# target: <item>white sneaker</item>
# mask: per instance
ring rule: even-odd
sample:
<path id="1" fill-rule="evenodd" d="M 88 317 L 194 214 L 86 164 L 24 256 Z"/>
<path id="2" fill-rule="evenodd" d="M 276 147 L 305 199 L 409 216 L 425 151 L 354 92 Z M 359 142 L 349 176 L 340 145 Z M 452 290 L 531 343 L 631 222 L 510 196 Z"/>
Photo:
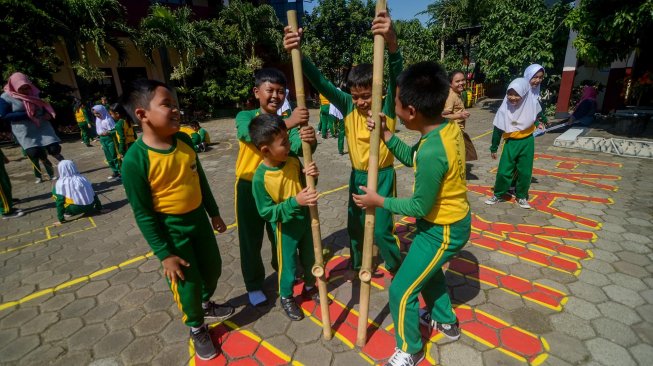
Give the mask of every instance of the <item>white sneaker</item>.
<path id="1" fill-rule="evenodd" d="M 420 363 L 424 358 L 424 351 L 422 350 L 415 354 L 407 353 L 396 347 L 394 353 L 385 365 L 386 366 L 414 366 Z"/>
<path id="2" fill-rule="evenodd" d="M 57 180 L 59 178 L 55 175 L 54 174 L 51 178 L 51 181 Z"/>
<path id="3" fill-rule="evenodd" d="M 4 220 L 9 219 L 16 218 L 24 216 L 25 213 L 23 211 L 16 209 L 10 214 L 6 214 L 2 215 L 2 219 Z"/>
<path id="4" fill-rule="evenodd" d="M 35 183 L 36 184 L 42 183 L 43 182 L 42 178 L 36 178 Z"/>
<path id="5" fill-rule="evenodd" d="M 483 202 L 488 205 L 493 205 L 499 202 L 503 201 L 503 200 L 495 196 L 492 196 L 491 198 Z"/>
<path id="6" fill-rule="evenodd" d="M 523 198 L 519 199 L 518 198 L 517 202 L 520 207 L 524 209 L 531 209 L 531 208 L 530 204 L 529 204 L 527 199 Z"/>

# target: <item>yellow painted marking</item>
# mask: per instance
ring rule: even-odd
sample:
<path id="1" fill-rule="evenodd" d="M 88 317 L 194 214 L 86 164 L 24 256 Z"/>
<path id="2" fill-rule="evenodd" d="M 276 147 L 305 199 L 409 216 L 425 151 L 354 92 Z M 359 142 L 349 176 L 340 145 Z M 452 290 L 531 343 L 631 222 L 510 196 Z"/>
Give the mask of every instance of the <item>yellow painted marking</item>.
<path id="1" fill-rule="evenodd" d="M 33 245 L 42 243 L 58 238 L 66 237 L 67 236 L 96 228 L 97 226 L 93 219 L 90 217 L 85 218 L 80 218 L 69 222 L 74 222 L 80 220 L 86 219 L 90 222 L 91 226 L 65 233 L 52 235 L 50 231 L 51 228 L 55 227 L 55 225 L 49 225 L 42 228 L 35 229 L 28 232 L 12 236 L 10 236 L 0 239 L 0 242 L 30 234 L 35 232 L 42 231 L 45 233 L 45 238 L 40 239 L 15 247 L 0 250 L 0 254 L 3 254 L 15 251 L 29 247 Z"/>
<path id="2" fill-rule="evenodd" d="M 472 140 L 476 140 L 481 138 L 487 135 L 492 133 L 493 131 L 493 129 L 491 129 L 487 131 L 482 134 L 477 136 L 473 138 L 470 139 Z"/>
<path id="3" fill-rule="evenodd" d="M 224 143 L 227 146 L 225 148 L 217 149 L 215 149 L 210 145 L 213 152 L 209 154 L 205 154 L 199 155 L 201 159 L 211 156 L 217 155 L 221 153 L 222 152 L 227 151 L 232 149 L 233 145 L 231 142 L 227 141 L 222 141 L 218 142 L 218 146 L 219 145 Z"/>

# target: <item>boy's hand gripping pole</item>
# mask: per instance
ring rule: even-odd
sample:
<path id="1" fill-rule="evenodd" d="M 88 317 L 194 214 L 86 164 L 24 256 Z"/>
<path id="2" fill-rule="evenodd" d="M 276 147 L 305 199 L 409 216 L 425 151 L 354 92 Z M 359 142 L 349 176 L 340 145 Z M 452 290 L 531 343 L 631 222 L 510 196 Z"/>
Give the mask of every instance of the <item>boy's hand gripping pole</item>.
<path id="1" fill-rule="evenodd" d="M 317 206 L 309 206 L 311 222 L 312 235 L 315 259 L 315 264 L 311 270 L 313 275 L 316 277 L 319 294 L 324 338 L 328 340 L 332 339 L 332 332 L 330 322 L 329 302 L 326 281 L 322 248 L 320 224 Z M 296 95 L 298 107 L 306 107 L 301 58 L 301 53 L 299 49 L 292 49 L 291 52 Z M 297 15 L 295 10 L 287 10 L 288 23 L 293 32 L 297 32 L 298 28 Z M 311 147 L 309 143 L 302 141 L 302 145 L 304 162 L 307 165 L 313 161 Z M 315 181 L 314 177 L 306 175 L 306 181 L 309 189 L 315 190 Z"/>
<path id="2" fill-rule="evenodd" d="M 371 111 L 375 126 L 370 137 L 369 157 L 367 183 L 367 190 L 376 192 L 377 188 L 381 123 L 379 115 L 382 107 L 383 71 L 385 42 L 382 35 L 374 35 L 373 62 L 372 99 Z M 372 264 L 375 218 L 375 208 L 368 207 L 365 214 L 364 239 L 362 254 L 362 263 L 359 275 L 361 281 L 360 288 L 360 294 L 359 313 L 356 344 L 360 347 L 365 346 L 367 339 L 367 333 L 370 291 L 370 283 L 372 275 Z M 386 0 L 376 0 L 376 14 L 386 10 Z"/>

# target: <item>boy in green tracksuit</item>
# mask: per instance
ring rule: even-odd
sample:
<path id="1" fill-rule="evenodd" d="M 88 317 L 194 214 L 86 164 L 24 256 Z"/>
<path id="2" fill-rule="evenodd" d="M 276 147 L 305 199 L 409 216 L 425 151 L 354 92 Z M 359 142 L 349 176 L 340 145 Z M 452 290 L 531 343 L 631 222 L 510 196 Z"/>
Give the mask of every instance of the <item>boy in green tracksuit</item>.
<path id="1" fill-rule="evenodd" d="M 124 187 L 138 226 L 156 256 L 162 261 L 163 270 L 177 304 L 183 315 L 182 320 L 189 327 L 196 354 L 201 359 L 211 359 L 217 354 L 216 347 L 212 342 L 205 321 L 219 321 L 225 319 L 235 312 L 232 306 L 215 304 L 211 299 L 221 272 L 221 259 L 213 229 L 223 233 L 226 229 L 197 155 L 188 136 L 179 132 L 180 113 L 173 95 L 166 84 L 152 80 L 136 80 L 124 91 L 122 104 L 130 115 L 142 125 L 143 134 L 127 152 L 122 166 Z M 207 212 L 212 219 L 209 223 Z"/>
<path id="2" fill-rule="evenodd" d="M 272 246 L 272 267 L 277 270 L 277 261 L 272 228 L 258 213 L 252 192 L 252 180 L 255 172 L 263 157 L 261 153 L 252 142 L 249 132 L 249 126 L 253 118 L 261 114 L 277 114 L 277 109 L 281 107 L 285 98 L 286 82 L 285 76 L 278 69 L 265 68 L 258 71 L 255 76 L 255 82 L 254 93 L 260 104 L 260 109 L 239 112 L 236 117 L 237 137 L 239 141 L 239 151 L 235 169 L 236 173 L 235 203 L 240 251 L 241 268 L 250 303 L 254 306 L 265 304 L 268 300 L 262 290 L 265 277 L 265 271 L 261 255 L 264 226 L 268 234 Z M 290 150 L 297 155 L 302 155 L 302 140 L 308 142 L 314 147 L 316 146 L 315 130 L 309 126 L 298 128 L 308 122 L 309 114 L 307 108 L 296 108 L 291 115 L 286 114 L 282 115 L 288 129 Z"/>
<path id="3" fill-rule="evenodd" d="M 361 186 L 366 194 L 353 196 L 354 201 L 362 208 L 371 207 L 383 207 L 396 214 L 412 216 L 417 219 L 415 237 L 403 264 L 394 278 L 389 290 L 390 310 L 394 322 L 397 349 L 386 365 L 417 365 L 424 357 L 422 338 L 419 328 L 419 307 L 418 294 L 422 294 L 427 307 L 422 319 L 449 338 L 458 340 L 460 333 L 448 293 L 442 265 L 461 250 L 469 238 L 471 230 L 471 217 L 465 178 L 465 145 L 461 130 L 454 121 L 445 121 L 441 114 L 448 95 L 449 84 L 446 72 L 437 64 L 430 62 L 420 62 L 409 67 L 397 78 L 397 91 L 396 112 L 407 128 L 421 132 L 421 140 L 411 148 L 394 135 L 386 126 L 386 118 L 381 116 L 383 142 L 401 162 L 414 168 L 415 181 L 413 195 L 409 198 L 384 197 Z M 368 123 L 372 129 L 375 123 L 370 119 Z"/>
<path id="4" fill-rule="evenodd" d="M 0 148 L 0 213 L 3 219 L 16 218 L 23 216 L 24 212 L 19 209 L 14 208 L 13 205 L 12 189 L 10 180 L 6 170 L 5 166 L 9 161 Z"/>
<path id="5" fill-rule="evenodd" d="M 302 63 L 304 74 L 314 87 L 330 101 L 344 116 L 345 133 L 352 169 L 349 182 L 349 194 L 362 193 L 358 186 L 367 185 L 370 134 L 366 126 L 366 119 L 371 107 L 372 91 L 372 64 L 359 65 L 352 69 L 348 77 L 348 84 L 351 94 L 339 90 L 330 82 L 326 80 L 315 66 L 307 58 L 303 58 Z M 388 117 L 388 128 L 394 131 L 396 121 L 394 109 L 395 78 L 402 69 L 402 56 L 398 49 L 396 37 L 389 17 L 385 11 L 374 19 L 372 29 L 373 33 L 383 35 L 387 43 L 390 74 L 383 111 Z M 376 212 L 374 240 L 389 272 L 394 273 L 399 269 L 401 261 L 399 241 L 395 235 L 392 213 L 380 207 Z M 345 275 L 348 280 L 353 279 L 357 270 L 361 268 L 365 212 L 355 205 L 350 197 L 348 205 L 348 215 L 347 228 L 350 239 L 350 250 L 351 256 L 350 265 L 351 271 Z M 379 153 L 378 193 L 387 196 L 395 196 L 395 170 L 393 164 L 393 156 L 385 146 L 381 144 Z M 285 29 L 284 46 L 288 52 L 300 46 L 300 33 L 293 33 L 288 26 Z"/>
<path id="6" fill-rule="evenodd" d="M 317 191 L 307 189 L 302 170 L 302 165 L 297 155 L 291 152 L 286 126 L 282 118 L 275 114 L 262 114 L 253 119 L 249 128 L 252 143 L 257 147 L 263 156 L 263 160 L 259 165 L 252 180 L 252 191 L 258 211 L 262 218 L 272 224 L 275 235 L 278 261 L 278 283 L 281 305 L 287 316 L 292 320 L 301 320 L 305 316 L 295 302 L 293 295 L 293 287 L 296 274 L 296 260 L 298 256 L 304 270 L 304 286 L 302 297 L 320 300 L 315 285 L 315 279 L 310 270 L 315 261 L 309 211 L 306 207 L 317 204 Z M 314 161 L 306 169 L 306 174 L 315 177 L 319 174 Z"/>

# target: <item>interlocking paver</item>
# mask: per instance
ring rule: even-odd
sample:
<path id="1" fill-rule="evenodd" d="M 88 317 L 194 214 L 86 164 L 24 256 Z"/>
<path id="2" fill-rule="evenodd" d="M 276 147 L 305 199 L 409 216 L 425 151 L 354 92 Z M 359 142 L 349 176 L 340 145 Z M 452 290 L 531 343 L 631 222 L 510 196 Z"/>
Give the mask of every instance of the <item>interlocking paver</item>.
<path id="1" fill-rule="evenodd" d="M 615 349 L 618 354 L 626 352 L 634 363 L 650 359 L 653 340 L 653 291 L 653 252 L 649 238 L 653 238 L 653 216 L 649 210 L 651 182 L 639 176 L 652 168 L 651 162 L 550 147 L 555 134 L 537 138 L 537 153 L 561 156 L 563 160 L 536 158 L 535 167 L 544 171 L 610 174 L 620 175 L 623 179 L 596 182 L 618 186 L 619 190 L 612 192 L 539 174 L 531 189 L 613 199 L 613 203 L 572 200 L 560 196 L 550 206 L 572 216 L 569 220 L 538 209 L 523 211 L 511 202 L 486 207 L 481 194 L 469 192 L 472 212 L 487 221 L 571 229 L 594 233 L 592 240 L 569 240 L 567 231 L 547 238 L 557 240 L 559 244 L 593 252 L 593 257 L 581 260 L 578 273 L 565 272 L 469 244 L 464 258 L 474 258 L 480 265 L 523 279 L 519 284 L 537 284 L 569 298 L 556 310 L 489 284 L 451 274 L 446 275 L 454 300 L 495 319 L 545 338 L 551 349 L 543 364 L 552 365 L 582 364 L 596 365 L 608 363 L 600 351 Z M 89 364 L 100 366 L 131 364 L 182 365 L 188 362 L 188 329 L 181 321 L 181 315 L 162 276 L 160 262 L 153 257 L 115 268 L 120 263 L 143 255 L 149 251 L 138 229 L 119 183 L 105 184 L 107 168 L 98 163 L 101 152 L 73 143 L 63 143 L 65 156 L 70 156 L 102 192 L 100 200 L 114 211 L 93 217 L 97 227 L 0 255 L 0 304 L 21 299 L 43 289 L 67 286 L 0 311 L 0 347 L 17 344 L 7 364 Z M 223 273 L 213 300 L 238 305 L 238 313 L 230 321 L 268 342 L 290 357 L 306 364 L 365 365 L 367 361 L 337 337 L 327 342 L 322 340 L 320 327 L 310 320 L 290 323 L 277 304 L 263 309 L 248 308 L 240 267 L 237 231 L 232 229 L 216 237 L 223 259 Z M 199 155 L 227 225 L 234 222 L 234 162 L 237 150 L 232 118 L 204 123 L 219 143 L 213 150 Z M 7 166 L 18 198 L 38 197 L 20 204 L 27 209 L 50 205 L 0 228 L 0 238 L 50 225 L 54 219 L 49 184 L 34 185 L 22 159 Z M 513 357 L 465 335 L 456 343 L 440 341 L 430 348 L 432 358 L 442 365 L 461 364 L 522 364 Z M 346 211 L 348 192 L 344 189 L 325 195 L 320 200 L 323 242 L 339 254 L 347 254 Z M 348 184 L 349 157 L 337 155 L 334 139 L 320 140 L 315 157 L 322 171 L 319 188 L 323 192 Z M 490 135 L 474 140 L 480 159 L 473 163 L 472 173 L 478 176 L 467 183 L 486 186 L 493 184 L 496 162 L 487 157 Z M 393 324 L 390 315 L 378 315 L 386 306 L 388 281 L 384 290 L 372 289 L 370 316 L 386 326 Z M 473 138 L 491 129 L 492 113 L 474 107 L 467 129 Z M 270 267 L 270 244 L 265 241 L 262 252 L 268 277 L 264 291 L 275 300 L 276 278 Z M 402 167 L 396 171 L 399 196 L 407 196 L 412 192 L 413 170 Z M 352 297 L 352 285 L 331 283 L 331 294 L 347 305 Z M 622 163 L 622 168 L 582 162 L 572 169 L 556 167 L 560 161 L 569 162 L 576 158 Z M 586 227 L 573 219 L 574 214 L 603 224 L 601 229 Z M 53 233 L 82 228 L 89 223 L 83 219 L 56 229 Z M 417 134 L 400 127 L 399 137 L 411 142 L 417 141 Z M 11 160 L 19 160 L 19 150 L 2 148 Z M 550 255 L 554 253 L 528 242 L 524 247 Z M 110 271 L 90 279 L 84 276 L 105 268 Z M 0 348 L 0 359 L 6 360 L 4 351 Z M 349 304 L 357 310 L 356 299 Z"/>
<path id="2" fill-rule="evenodd" d="M 622 347 L 614 343 L 602 338 L 598 338 L 586 341 L 587 347 L 595 360 L 601 364 L 606 366 L 615 365 L 623 365 L 625 366 L 636 365 L 633 359 L 627 351 Z"/>

